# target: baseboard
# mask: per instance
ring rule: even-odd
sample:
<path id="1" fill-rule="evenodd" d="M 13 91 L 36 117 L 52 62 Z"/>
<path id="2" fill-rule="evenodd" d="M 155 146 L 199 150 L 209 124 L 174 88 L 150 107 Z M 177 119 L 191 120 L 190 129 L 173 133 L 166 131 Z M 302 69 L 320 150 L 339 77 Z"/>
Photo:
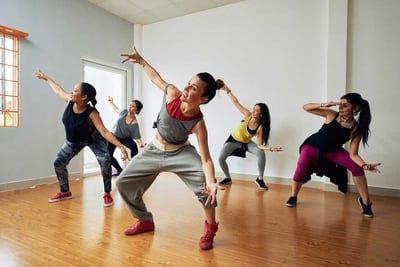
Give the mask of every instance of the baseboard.
<path id="1" fill-rule="evenodd" d="M 370 186 L 368 187 L 370 195 L 375 195 L 395 197 L 400 197 L 400 189 L 386 188 Z M 316 188 L 324 191 L 339 192 L 336 185 L 328 182 L 312 180 L 303 185 L 305 187 Z M 269 177 L 265 180 L 267 184 L 272 183 L 270 184 L 292 185 L 292 179 L 287 178 L 273 177 Z M 242 174 L 236 173 L 232 173 L 232 178 L 239 180 L 246 180 L 253 181 L 256 176 L 254 175 Z M 348 191 L 356 193 L 358 190 L 354 184 L 348 184 Z M 216 177 L 224 177 L 224 174 L 221 172 L 216 172 Z"/>
<path id="2" fill-rule="evenodd" d="M 45 184 L 49 184 L 58 183 L 57 176 L 54 176 L 50 177 L 25 180 L 21 181 L 11 182 L 4 184 L 0 184 L 0 192 L 10 191 L 15 190 L 30 188 L 40 185 Z M 72 179 L 80 178 L 83 176 L 79 173 L 71 173 L 73 174 L 69 174 L 69 178 Z"/>
<path id="3" fill-rule="evenodd" d="M 0 184 L 0 192 L 29 188 L 44 184 L 51 184 L 59 182 L 55 176 L 54 176 L 52 177 L 42 178 L 11 182 L 4 184 Z M 375 195 L 395 197 L 400 197 L 400 190 L 398 189 L 369 186 L 369 192 L 371 195 Z M 338 192 L 336 185 L 322 181 L 315 181 L 311 180 L 304 185 L 306 187 L 317 188 L 326 191 Z M 272 177 L 268 177 L 267 182 L 268 183 L 286 185 L 290 186 L 293 180 L 286 178 Z M 233 179 L 253 181 L 256 177 L 253 175 L 232 173 Z M 82 174 L 78 173 L 73 173 L 69 175 L 70 179 L 82 178 Z M 349 192 L 358 192 L 354 184 L 349 184 Z M 223 173 L 216 172 L 216 177 L 224 177 Z M 99 173 L 93 172 L 93 175 Z M 89 176 L 89 174 L 85 174 L 85 176 Z"/>

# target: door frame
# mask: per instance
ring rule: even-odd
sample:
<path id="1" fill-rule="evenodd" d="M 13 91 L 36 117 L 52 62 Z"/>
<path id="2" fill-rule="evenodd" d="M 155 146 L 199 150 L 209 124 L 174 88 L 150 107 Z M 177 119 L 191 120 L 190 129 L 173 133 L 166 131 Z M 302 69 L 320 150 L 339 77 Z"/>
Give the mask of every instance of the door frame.
<path id="1" fill-rule="evenodd" d="M 132 72 L 131 68 L 124 67 L 101 60 L 88 57 L 81 57 L 81 80 L 84 81 L 85 79 L 85 75 L 84 70 L 85 66 L 93 66 L 102 70 L 112 72 L 122 73 L 124 77 L 123 84 L 121 90 L 122 90 L 121 95 L 121 103 L 120 108 L 126 108 L 127 104 L 127 99 L 133 99 L 133 91 L 128 89 L 132 87 Z M 82 177 L 84 178 L 88 176 L 96 175 L 96 173 L 85 173 L 84 169 L 85 161 L 83 150 L 82 151 L 80 161 L 80 172 Z"/>

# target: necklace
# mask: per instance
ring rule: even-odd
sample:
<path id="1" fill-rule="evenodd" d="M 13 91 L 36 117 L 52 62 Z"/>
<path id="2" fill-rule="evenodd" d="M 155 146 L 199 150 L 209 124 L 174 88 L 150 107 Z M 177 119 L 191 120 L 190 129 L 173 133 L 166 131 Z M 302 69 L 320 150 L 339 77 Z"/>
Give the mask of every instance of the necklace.
<path id="1" fill-rule="evenodd" d="M 353 121 L 353 118 L 350 117 L 346 119 L 345 117 L 341 116 L 340 117 L 340 123 L 345 122 Z"/>

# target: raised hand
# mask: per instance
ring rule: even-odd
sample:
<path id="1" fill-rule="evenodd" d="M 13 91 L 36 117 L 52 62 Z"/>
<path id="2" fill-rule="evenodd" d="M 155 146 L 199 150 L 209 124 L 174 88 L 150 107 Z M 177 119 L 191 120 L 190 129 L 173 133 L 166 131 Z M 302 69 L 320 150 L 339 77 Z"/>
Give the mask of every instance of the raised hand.
<path id="1" fill-rule="evenodd" d="M 38 69 L 35 73 L 35 75 L 38 79 L 47 80 L 48 80 L 48 77 L 43 73 L 39 70 Z"/>
<path id="2" fill-rule="evenodd" d="M 130 61 L 134 63 L 138 63 L 140 64 L 142 60 L 142 58 L 138 52 L 134 46 L 132 52 L 133 53 L 126 54 L 128 53 L 120 54 L 120 56 L 127 57 L 120 62 L 122 63 L 126 63 L 124 62 Z"/>

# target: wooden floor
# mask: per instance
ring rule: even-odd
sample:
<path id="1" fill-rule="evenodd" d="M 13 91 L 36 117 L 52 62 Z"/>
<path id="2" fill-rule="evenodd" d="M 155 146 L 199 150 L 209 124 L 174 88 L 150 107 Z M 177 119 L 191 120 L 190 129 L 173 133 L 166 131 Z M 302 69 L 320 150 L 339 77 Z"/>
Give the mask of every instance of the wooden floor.
<path id="1" fill-rule="evenodd" d="M 219 192 L 217 218 L 220 223 L 213 250 L 201 251 L 197 244 L 202 233 L 204 220 L 202 208 L 194 196 L 176 176 L 167 173 L 160 176 L 145 195 L 147 206 L 154 214 L 156 232 L 127 237 L 122 232 L 135 221 L 131 216 L 114 186 L 112 194 L 116 205 L 104 209 L 102 199 L 102 178 L 97 176 L 70 182 L 73 199 L 57 203 L 47 203 L 47 199 L 58 191 L 58 184 L 44 185 L 33 188 L 0 193 L 0 266 L 214 266 L 400 266 L 400 198 L 372 196 L 375 219 L 362 217 L 355 193 L 344 194 L 303 187 L 297 208 L 288 208 L 284 205 L 290 193 L 290 186 L 270 184 L 270 191 L 260 191 L 254 182 L 237 180 L 223 192 Z"/>

